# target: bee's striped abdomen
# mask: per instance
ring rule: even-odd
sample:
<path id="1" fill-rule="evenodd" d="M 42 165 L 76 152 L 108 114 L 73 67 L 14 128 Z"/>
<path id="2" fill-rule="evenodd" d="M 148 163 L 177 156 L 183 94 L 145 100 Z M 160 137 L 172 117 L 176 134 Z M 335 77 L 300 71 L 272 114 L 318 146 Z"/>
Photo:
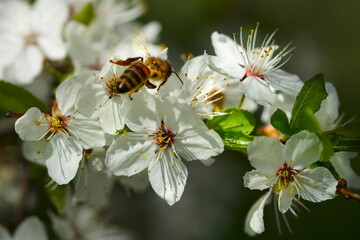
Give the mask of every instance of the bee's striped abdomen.
<path id="1" fill-rule="evenodd" d="M 120 77 L 120 82 L 118 86 L 118 93 L 124 93 L 137 89 L 145 84 L 150 74 L 150 72 L 148 68 L 141 62 L 137 62 L 132 65 L 126 69 Z"/>

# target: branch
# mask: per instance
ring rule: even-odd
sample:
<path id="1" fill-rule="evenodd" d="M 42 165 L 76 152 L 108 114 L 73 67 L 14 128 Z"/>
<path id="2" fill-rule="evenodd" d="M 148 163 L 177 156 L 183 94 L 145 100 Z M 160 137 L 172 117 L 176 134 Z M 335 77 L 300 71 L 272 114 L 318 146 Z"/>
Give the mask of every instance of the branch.
<path id="1" fill-rule="evenodd" d="M 346 189 L 346 184 L 347 186 L 346 180 L 345 180 L 341 178 L 338 181 L 337 189 L 336 192 L 343 196 L 347 199 L 352 199 L 357 201 L 360 202 L 360 195 L 357 194 L 350 191 Z"/>

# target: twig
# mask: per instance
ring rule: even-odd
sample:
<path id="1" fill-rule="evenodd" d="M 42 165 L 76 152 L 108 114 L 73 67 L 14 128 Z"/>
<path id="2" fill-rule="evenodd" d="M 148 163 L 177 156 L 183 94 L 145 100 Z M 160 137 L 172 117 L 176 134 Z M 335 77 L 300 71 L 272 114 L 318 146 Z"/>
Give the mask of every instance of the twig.
<path id="1" fill-rule="evenodd" d="M 337 189 L 336 192 L 343 196 L 347 199 L 352 199 L 357 201 L 360 202 L 360 195 L 357 194 L 350 191 L 346 189 L 346 184 L 347 186 L 346 180 L 345 180 L 341 178 L 338 181 Z"/>

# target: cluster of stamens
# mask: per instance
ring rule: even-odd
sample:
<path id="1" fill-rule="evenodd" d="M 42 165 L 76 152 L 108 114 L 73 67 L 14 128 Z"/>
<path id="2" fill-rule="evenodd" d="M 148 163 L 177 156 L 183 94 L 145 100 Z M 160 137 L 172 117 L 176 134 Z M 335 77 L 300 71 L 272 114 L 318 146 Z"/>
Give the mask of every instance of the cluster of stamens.
<path id="1" fill-rule="evenodd" d="M 175 138 L 176 134 L 175 134 L 170 130 L 165 127 L 166 125 L 162 120 L 161 128 L 157 130 L 157 131 L 155 134 L 155 138 L 156 144 L 161 150 L 165 150 L 172 147 L 172 145 L 175 141 Z"/>
<path id="2" fill-rule="evenodd" d="M 242 27 L 240 27 L 240 42 L 242 49 L 238 49 L 239 54 L 241 59 L 245 65 L 244 67 L 246 72 L 245 76 L 247 77 L 251 76 L 261 78 L 259 79 L 264 79 L 264 74 L 278 69 L 284 65 L 291 57 L 296 46 L 290 47 L 294 41 L 291 41 L 282 49 L 275 55 L 275 51 L 277 48 L 277 43 L 275 43 L 275 39 L 273 38 L 278 29 L 276 29 L 271 35 L 267 34 L 262 43 L 260 47 L 255 47 L 257 32 L 259 24 L 258 22 L 255 30 L 251 30 L 251 34 L 248 35 L 248 39 L 245 47 L 242 36 Z M 236 44 L 235 34 L 234 32 L 234 40 Z M 288 56 L 285 61 L 283 58 Z"/>
<path id="3" fill-rule="evenodd" d="M 280 193 L 281 190 L 288 188 L 290 183 L 295 181 L 295 179 L 296 175 L 301 171 L 299 170 L 294 169 L 285 162 L 283 166 L 276 172 L 277 180 L 274 186 L 274 189 L 273 189 L 275 193 Z"/>
<path id="4" fill-rule="evenodd" d="M 110 98 L 114 96 L 117 96 L 119 94 L 118 91 L 119 80 L 114 74 L 112 80 L 109 81 L 105 83 L 106 87 L 107 87 Z"/>

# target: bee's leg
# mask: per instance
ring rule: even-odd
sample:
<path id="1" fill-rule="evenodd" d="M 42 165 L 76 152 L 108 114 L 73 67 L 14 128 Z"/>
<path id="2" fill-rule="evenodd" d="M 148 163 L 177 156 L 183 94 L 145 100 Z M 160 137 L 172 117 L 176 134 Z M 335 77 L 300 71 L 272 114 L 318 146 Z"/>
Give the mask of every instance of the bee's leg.
<path id="1" fill-rule="evenodd" d="M 134 92 L 129 92 L 128 95 L 131 100 L 133 100 L 133 97 L 132 99 L 131 94 Z"/>
<path id="2" fill-rule="evenodd" d="M 162 86 L 167 82 L 168 78 L 165 78 L 164 80 L 159 86 L 157 90 L 158 92 L 161 86 Z"/>
<path id="3" fill-rule="evenodd" d="M 157 86 L 153 84 L 148 80 L 147 80 L 145 84 L 149 89 L 155 89 Z"/>
<path id="4" fill-rule="evenodd" d="M 134 58 L 127 58 L 126 60 L 122 60 L 120 59 L 116 61 L 110 60 L 111 63 L 116 64 L 122 66 L 127 66 L 131 63 L 135 61 L 139 60 L 143 61 L 143 58 L 141 57 L 136 57 Z"/>

